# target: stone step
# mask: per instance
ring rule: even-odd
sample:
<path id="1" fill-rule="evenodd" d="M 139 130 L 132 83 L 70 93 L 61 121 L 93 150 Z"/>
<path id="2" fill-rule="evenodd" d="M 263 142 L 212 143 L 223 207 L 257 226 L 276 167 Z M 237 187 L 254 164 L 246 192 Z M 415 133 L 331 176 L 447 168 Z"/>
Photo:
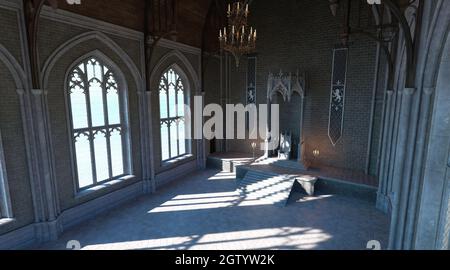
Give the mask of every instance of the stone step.
<path id="1" fill-rule="evenodd" d="M 293 186 L 295 181 L 295 178 L 284 175 L 280 175 L 273 173 L 269 173 L 257 171 L 248 171 L 243 179 L 238 182 L 238 190 L 243 198 L 247 200 L 257 200 L 269 204 L 273 204 L 277 206 L 284 207 L 287 203 Z"/>

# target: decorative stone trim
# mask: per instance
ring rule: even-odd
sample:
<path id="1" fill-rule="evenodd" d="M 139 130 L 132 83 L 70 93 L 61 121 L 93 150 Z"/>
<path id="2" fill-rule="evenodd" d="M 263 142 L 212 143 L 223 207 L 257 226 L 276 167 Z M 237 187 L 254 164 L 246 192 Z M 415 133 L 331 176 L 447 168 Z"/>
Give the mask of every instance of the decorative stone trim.
<path id="1" fill-rule="evenodd" d="M 0 236 L 0 250 L 32 248 L 37 244 L 56 239 L 60 234 L 68 229 L 101 213 L 112 209 L 117 206 L 135 198 L 143 194 L 142 189 L 142 182 L 139 182 L 132 185 L 88 202 L 62 212 L 60 216 L 55 221 L 47 222 L 35 223 L 22 228 Z"/>
<path id="2" fill-rule="evenodd" d="M 300 75 L 298 71 L 293 75 L 292 73 L 286 74 L 281 71 L 276 75 L 272 73 L 269 74 L 268 81 L 267 96 L 270 101 L 272 101 L 274 95 L 278 92 L 283 96 L 284 101 L 290 102 L 291 98 L 294 93 L 298 93 L 303 98 L 305 94 L 306 82 L 305 75 Z"/>
<path id="3" fill-rule="evenodd" d="M 96 31 L 93 31 L 81 34 L 67 41 L 61 45 L 50 55 L 46 61 L 42 70 L 41 77 L 43 87 L 46 89 L 48 84 L 49 75 L 57 61 L 75 46 L 88 40 L 95 39 L 100 41 L 106 45 L 116 53 L 125 63 L 130 70 L 135 80 L 138 91 L 143 91 L 145 83 L 142 78 L 143 78 L 141 73 L 135 64 L 125 51 L 118 45 L 106 35 L 100 32 Z"/>
<path id="4" fill-rule="evenodd" d="M 79 27 L 90 29 L 134 40 L 143 40 L 145 35 L 141 32 L 128 28 L 120 26 L 103 21 L 60 9 L 54 10 L 49 6 L 44 6 L 41 13 L 42 18 L 48 19 L 62 23 L 73 25 Z"/>
<path id="5" fill-rule="evenodd" d="M 193 46 L 188 45 L 174 41 L 162 38 L 158 41 L 157 45 L 168 49 L 176 50 L 187 53 L 197 55 L 201 55 L 201 49 Z M 152 44 L 154 41 L 151 37 L 147 42 L 148 44 Z"/>
<path id="6" fill-rule="evenodd" d="M 190 92 L 196 94 L 201 92 L 200 85 L 201 85 L 199 77 L 195 69 L 185 55 L 178 50 L 173 50 L 160 58 L 158 62 L 154 65 L 153 70 L 150 76 L 150 80 L 152 83 L 156 81 L 157 76 L 159 76 L 162 70 L 173 64 L 173 61 L 168 61 L 173 57 L 177 58 L 184 65 L 187 70 L 194 87 L 194 91 Z M 152 85 L 150 85 L 149 88 L 152 89 Z"/>
<path id="7" fill-rule="evenodd" d="M 25 73 L 25 72 L 12 54 L 1 44 L 0 45 L 0 61 L 5 64 L 11 73 L 17 88 L 26 89 L 27 89 L 27 77 Z"/>
<path id="8" fill-rule="evenodd" d="M 21 9 L 22 7 L 22 1 L 16 0 L 0 0 L 0 8 L 3 8 L 13 10 Z"/>

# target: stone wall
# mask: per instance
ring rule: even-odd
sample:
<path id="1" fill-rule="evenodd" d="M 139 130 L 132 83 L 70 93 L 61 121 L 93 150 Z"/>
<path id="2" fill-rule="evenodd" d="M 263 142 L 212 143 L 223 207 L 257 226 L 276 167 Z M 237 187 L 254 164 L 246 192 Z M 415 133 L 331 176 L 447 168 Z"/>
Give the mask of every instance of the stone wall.
<path id="1" fill-rule="evenodd" d="M 12 63 L 5 63 L 0 56 L 0 128 L 2 136 L 7 176 L 7 182 L 10 192 L 12 211 L 14 216 L 14 220 L 0 227 L 0 235 L 11 230 L 30 224 L 34 221 L 33 204 L 29 177 L 30 173 L 27 162 L 26 138 L 22 118 L 22 114 L 19 94 L 18 89 L 23 87 L 17 84 L 14 79 L 14 71 L 10 71 Z M 14 58 L 11 60 L 16 62 L 19 68 L 23 69 L 23 57 L 21 47 L 23 41 L 20 36 L 18 15 L 15 10 L 4 9 L 0 8 L 0 24 L 2 28 L 0 39 L 0 45 Z"/>
<path id="2" fill-rule="evenodd" d="M 13 220 L 6 222 L 0 221 L 0 249 L 25 246 L 54 238 L 63 230 L 120 202 L 150 191 L 146 185 L 152 180 L 151 170 L 155 174 L 153 179 L 158 187 L 186 173 L 200 167 L 197 153 L 198 141 L 192 143 L 192 158 L 163 167 L 160 161 L 160 141 L 158 91 L 154 87 L 145 87 L 144 54 L 144 35 L 140 32 L 119 26 L 97 21 L 72 13 L 59 11 L 54 13 L 46 7 L 41 15 L 38 41 L 39 57 L 45 104 L 44 109 L 48 119 L 48 129 L 42 132 L 48 136 L 49 145 L 44 151 L 48 151 L 51 176 L 46 176 L 54 182 L 54 198 L 58 201 L 50 203 L 40 199 L 46 195 L 33 193 L 33 188 L 38 181 L 34 167 L 33 150 L 38 148 L 30 130 L 25 130 L 33 121 L 33 92 L 29 83 L 30 77 L 26 43 L 23 38 L 24 26 L 20 25 L 23 12 L 20 1 L 9 1 L 0 0 L 0 22 L 1 28 L 0 47 L 0 126 L 11 200 Z M 81 194 L 77 193 L 70 145 L 71 141 L 66 104 L 65 80 L 69 67 L 82 57 L 92 53 L 103 55 L 116 65 L 123 75 L 127 88 L 128 114 L 130 130 L 131 158 L 133 178 L 109 185 Z M 191 97 L 201 92 L 200 71 L 200 49 L 179 43 L 168 41 L 161 41 L 154 49 L 151 70 L 164 59 L 161 69 L 154 68 L 155 78 L 160 78 L 163 68 L 176 63 L 186 73 Z M 7 51 L 8 55 L 20 70 L 18 79 L 11 71 L 11 63 L 5 63 L 3 51 Z M 56 212 L 56 220 L 45 220 L 47 204 L 52 204 Z M 151 117 L 154 129 L 150 133 L 149 118 Z M 150 89 L 152 103 L 146 103 L 150 95 L 145 91 Z M 210 86 L 215 83 L 206 78 L 205 84 Z M 153 144 L 153 157 L 149 149 L 151 139 Z M 40 201 L 42 208 L 36 207 L 36 200 Z"/>
<path id="3" fill-rule="evenodd" d="M 331 15 L 327 1 L 304 0 L 306 1 L 282 0 L 274 4 L 270 1 L 255 1 L 251 8 L 251 24 L 258 28 L 257 56 L 257 103 L 266 104 L 268 72 L 278 73 L 281 69 L 285 72 L 307 72 L 307 85 L 304 116 L 304 133 L 306 158 L 318 164 L 362 171 L 366 170 L 368 157 L 369 131 L 372 124 L 371 112 L 376 54 L 376 43 L 364 37 L 352 36 L 349 51 L 343 137 L 334 148 L 328 137 L 328 124 L 332 63 L 332 50 L 338 42 L 338 35 L 340 31 L 341 15 L 336 18 Z M 280 114 L 281 129 L 292 131 L 297 142 L 299 130 L 299 97 L 294 95 L 293 102 L 281 105 Z M 245 103 L 246 62 L 243 60 L 238 70 L 233 66 L 231 93 L 229 101 L 233 103 Z M 229 143 L 229 151 L 250 151 L 250 141 L 234 141 Z M 314 149 L 320 150 L 320 156 L 314 160 L 312 153 Z M 381 112 L 382 106 L 376 106 L 377 113 Z M 375 137 L 374 145 L 378 145 L 378 138 Z M 375 175 L 376 168 L 370 171 Z M 370 154 L 377 156 L 376 151 Z M 356 9 L 352 14 L 356 17 Z"/>

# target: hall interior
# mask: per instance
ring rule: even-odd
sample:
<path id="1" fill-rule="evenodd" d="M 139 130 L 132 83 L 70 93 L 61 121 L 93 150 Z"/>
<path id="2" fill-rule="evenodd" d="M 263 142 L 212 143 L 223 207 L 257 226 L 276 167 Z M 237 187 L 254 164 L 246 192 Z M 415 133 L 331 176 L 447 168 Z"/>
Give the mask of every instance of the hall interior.
<path id="1" fill-rule="evenodd" d="M 35 249 L 137 250 L 144 249 L 201 249 L 253 250 L 257 249 L 322 250 L 363 250 L 376 248 L 396 250 L 448 250 L 450 233 L 450 39 L 450 2 L 446 0 L 381 0 L 379 4 L 364 0 L 95 0 L 0 0 L 0 250 Z"/>

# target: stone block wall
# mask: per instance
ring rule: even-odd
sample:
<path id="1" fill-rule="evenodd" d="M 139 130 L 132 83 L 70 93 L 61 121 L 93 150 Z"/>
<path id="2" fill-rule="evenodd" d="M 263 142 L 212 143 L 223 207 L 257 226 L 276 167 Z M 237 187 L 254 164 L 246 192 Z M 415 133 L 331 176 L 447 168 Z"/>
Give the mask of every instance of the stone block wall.
<path id="1" fill-rule="evenodd" d="M 44 209 L 36 207 L 32 188 L 35 183 L 31 149 L 35 149 L 34 142 L 28 141 L 32 136 L 29 130 L 25 130 L 28 120 L 33 118 L 27 110 L 31 111 L 32 102 L 22 104 L 18 89 L 24 91 L 26 100 L 33 96 L 29 82 L 29 65 L 27 57 L 27 46 L 23 36 L 25 27 L 21 24 L 22 8 L 21 1 L 0 0 L 0 108 L 0 126 L 11 200 L 13 219 L 7 222 L 0 217 L 0 248 L 22 247 L 56 236 L 63 230 L 86 217 L 92 216 L 116 202 L 111 200 L 123 201 L 126 194 L 130 199 L 147 191 L 146 186 L 151 176 L 149 172 L 154 163 L 155 181 L 158 187 L 181 176 L 185 173 L 199 168 L 197 141 L 192 142 L 192 157 L 184 161 L 163 167 L 160 161 L 159 111 L 158 90 L 145 86 L 144 61 L 144 33 L 132 29 L 99 21 L 62 10 L 53 11 L 46 6 L 41 16 L 38 40 L 39 61 L 46 95 L 48 122 L 49 129 L 43 132 L 48 135 L 51 170 L 54 175 L 56 206 L 56 222 L 49 224 L 54 220 L 37 220 L 38 213 L 46 212 L 46 202 L 42 202 Z M 66 104 L 65 79 L 69 68 L 77 59 L 96 51 L 110 59 L 123 73 L 128 92 L 128 114 L 130 131 L 131 157 L 133 179 L 106 186 L 99 190 L 93 190 L 81 196 L 76 189 L 70 145 L 71 141 Z M 187 74 L 192 98 L 201 91 L 200 75 L 200 49 L 172 41 L 163 41 L 155 47 L 151 65 L 152 69 L 165 57 L 165 65 L 177 64 Z M 11 72 L 11 63 L 5 63 L 9 56 L 20 71 L 19 77 Z M 150 121 L 148 112 L 152 112 L 153 134 L 146 133 Z M 148 97 L 146 90 L 151 90 L 152 103 L 143 108 Z M 151 137 L 153 141 L 154 151 L 150 156 L 149 143 Z M 207 78 L 204 83 L 210 87 L 216 83 Z M 155 70 L 155 77 L 160 78 L 162 70 Z M 213 70 L 217 65 L 213 64 L 209 70 L 214 74 Z M 71 216 L 65 217 L 68 212 Z M 55 60 L 50 66 L 51 60 Z"/>
<path id="2" fill-rule="evenodd" d="M 368 158 L 369 136 L 371 122 L 371 112 L 376 54 L 376 43 L 363 36 L 352 36 L 350 41 L 348 65 L 343 137 L 336 146 L 332 145 L 328 136 L 328 127 L 332 62 L 332 50 L 339 41 L 338 37 L 343 16 L 332 17 L 327 1 L 304 0 L 306 1 L 282 0 L 275 4 L 270 1 L 254 1 L 251 10 L 251 25 L 255 26 L 259 35 L 257 45 L 257 104 L 266 104 L 268 72 L 276 73 L 280 71 L 293 73 L 298 70 L 307 74 L 307 85 L 304 114 L 304 133 L 306 158 L 318 164 L 361 171 L 365 171 Z M 280 130 L 291 130 L 298 143 L 299 123 L 299 98 L 294 95 L 293 102 L 284 104 L 280 107 Z M 244 59 L 239 68 L 232 66 L 232 83 L 229 101 L 233 103 L 245 103 L 246 63 Z M 229 151 L 250 151 L 250 141 L 234 141 L 229 143 Z M 314 158 L 312 153 L 314 149 L 320 150 L 320 157 Z M 377 106 L 376 111 L 378 115 L 383 106 Z M 352 13 L 355 17 L 357 12 L 354 7 Z M 370 172 L 376 174 L 376 168 Z M 370 154 L 377 156 L 376 151 Z M 378 116 L 375 121 L 381 121 Z M 363 15 L 363 20 L 368 20 Z"/>

